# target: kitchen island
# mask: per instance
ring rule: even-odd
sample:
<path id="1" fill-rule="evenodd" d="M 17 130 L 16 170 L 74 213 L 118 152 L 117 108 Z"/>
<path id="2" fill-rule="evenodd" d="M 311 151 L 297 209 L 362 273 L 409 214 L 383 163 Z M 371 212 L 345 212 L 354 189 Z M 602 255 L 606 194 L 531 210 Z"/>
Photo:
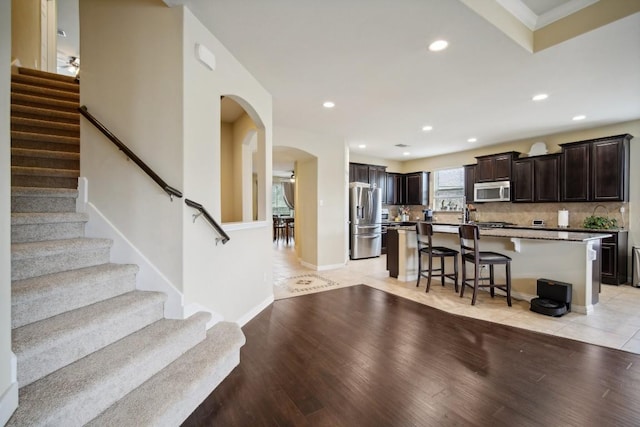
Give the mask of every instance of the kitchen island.
<path id="1" fill-rule="evenodd" d="M 537 296 L 536 283 L 538 279 L 543 278 L 572 284 L 572 311 L 587 314 L 593 313 L 600 289 L 600 260 L 601 240 L 609 234 L 568 231 L 558 231 L 516 228 L 498 228 L 484 229 L 480 228 L 480 246 L 482 251 L 495 251 L 511 257 L 512 283 L 512 296 L 518 299 L 529 300 Z M 410 281 L 417 280 L 417 246 L 415 226 L 397 226 L 389 232 L 397 233 L 397 272 L 397 279 L 401 281 Z M 433 245 L 445 246 L 455 249 L 459 249 L 458 225 L 434 223 Z M 496 282 L 505 280 L 496 269 Z M 447 269 L 452 269 L 452 265 L 447 265 Z"/>

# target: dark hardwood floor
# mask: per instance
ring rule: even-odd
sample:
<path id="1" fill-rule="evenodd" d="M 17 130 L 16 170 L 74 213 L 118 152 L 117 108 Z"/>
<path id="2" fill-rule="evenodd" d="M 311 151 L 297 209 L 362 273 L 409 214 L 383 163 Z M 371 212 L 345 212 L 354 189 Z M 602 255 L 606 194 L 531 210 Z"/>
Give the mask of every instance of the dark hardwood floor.
<path id="1" fill-rule="evenodd" d="M 305 296 L 277 301 L 242 328 L 248 341 L 241 351 L 241 363 L 190 417 L 184 426 L 434 426 L 450 425 L 497 426 L 640 426 L 640 356 L 625 352 L 446 313 L 366 286 L 361 285 Z"/>

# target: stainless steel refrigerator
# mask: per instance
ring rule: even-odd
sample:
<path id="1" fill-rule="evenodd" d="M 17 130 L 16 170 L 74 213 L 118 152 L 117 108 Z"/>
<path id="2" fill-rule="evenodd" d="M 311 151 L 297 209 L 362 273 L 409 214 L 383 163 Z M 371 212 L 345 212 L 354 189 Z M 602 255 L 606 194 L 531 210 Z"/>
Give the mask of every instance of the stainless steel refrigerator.
<path id="1" fill-rule="evenodd" d="M 350 259 L 359 259 L 381 256 L 381 227 L 381 189 L 377 188 L 371 188 L 368 184 L 356 183 L 351 183 L 350 188 Z"/>

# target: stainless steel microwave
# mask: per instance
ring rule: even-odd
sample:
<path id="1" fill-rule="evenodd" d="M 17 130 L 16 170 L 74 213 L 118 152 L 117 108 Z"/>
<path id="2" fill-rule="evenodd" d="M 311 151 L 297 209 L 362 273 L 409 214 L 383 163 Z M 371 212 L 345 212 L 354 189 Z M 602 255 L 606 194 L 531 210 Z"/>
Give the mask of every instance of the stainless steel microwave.
<path id="1" fill-rule="evenodd" d="M 474 183 L 474 202 L 495 202 L 510 201 L 510 181 L 498 181 L 494 182 Z"/>

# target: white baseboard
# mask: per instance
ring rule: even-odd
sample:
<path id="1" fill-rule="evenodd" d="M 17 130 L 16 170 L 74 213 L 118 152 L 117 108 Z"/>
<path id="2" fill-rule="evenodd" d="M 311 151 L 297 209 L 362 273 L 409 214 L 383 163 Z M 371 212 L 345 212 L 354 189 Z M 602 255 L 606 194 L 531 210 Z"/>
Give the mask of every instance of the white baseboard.
<path id="1" fill-rule="evenodd" d="M 307 268 L 317 271 L 323 271 L 337 269 L 345 267 L 346 263 L 346 262 L 341 264 L 323 265 L 317 265 L 306 262 L 300 259 L 299 261 L 301 265 Z"/>
<path id="2" fill-rule="evenodd" d="M 17 379 L 17 360 L 15 354 L 12 353 L 11 358 L 11 384 L 7 390 L 0 396 L 0 426 L 4 426 L 18 407 L 19 399 L 19 389 Z"/>
<path id="3" fill-rule="evenodd" d="M 248 322 L 256 316 L 267 307 L 274 302 L 274 297 L 272 293 L 271 295 L 264 300 L 249 311 L 239 319 L 235 322 L 241 327 L 243 326 Z"/>
<path id="4" fill-rule="evenodd" d="M 205 307 L 197 303 L 189 303 L 184 308 L 184 318 L 187 318 L 198 312 L 208 312 L 212 314 L 212 318 L 207 322 L 206 327 L 207 331 L 209 329 L 217 323 L 224 320 L 222 316 L 218 314 L 213 312 Z"/>
<path id="5" fill-rule="evenodd" d="M 139 270 L 136 280 L 136 289 L 161 292 L 168 296 L 164 306 L 164 317 L 171 319 L 183 319 L 197 311 L 205 311 L 212 314 L 212 320 L 208 323 L 207 327 L 211 326 L 221 319 L 220 315 L 209 309 L 199 306 L 187 310 L 184 306 L 184 296 L 160 270 L 112 223 L 88 200 L 88 181 L 84 176 L 78 179 L 78 188 L 79 192 L 76 207 L 78 212 L 85 212 L 90 216 L 85 228 L 85 236 L 90 237 L 108 238 L 114 241 L 111 250 L 111 261 L 116 263 L 135 264 L 139 266 Z"/>

